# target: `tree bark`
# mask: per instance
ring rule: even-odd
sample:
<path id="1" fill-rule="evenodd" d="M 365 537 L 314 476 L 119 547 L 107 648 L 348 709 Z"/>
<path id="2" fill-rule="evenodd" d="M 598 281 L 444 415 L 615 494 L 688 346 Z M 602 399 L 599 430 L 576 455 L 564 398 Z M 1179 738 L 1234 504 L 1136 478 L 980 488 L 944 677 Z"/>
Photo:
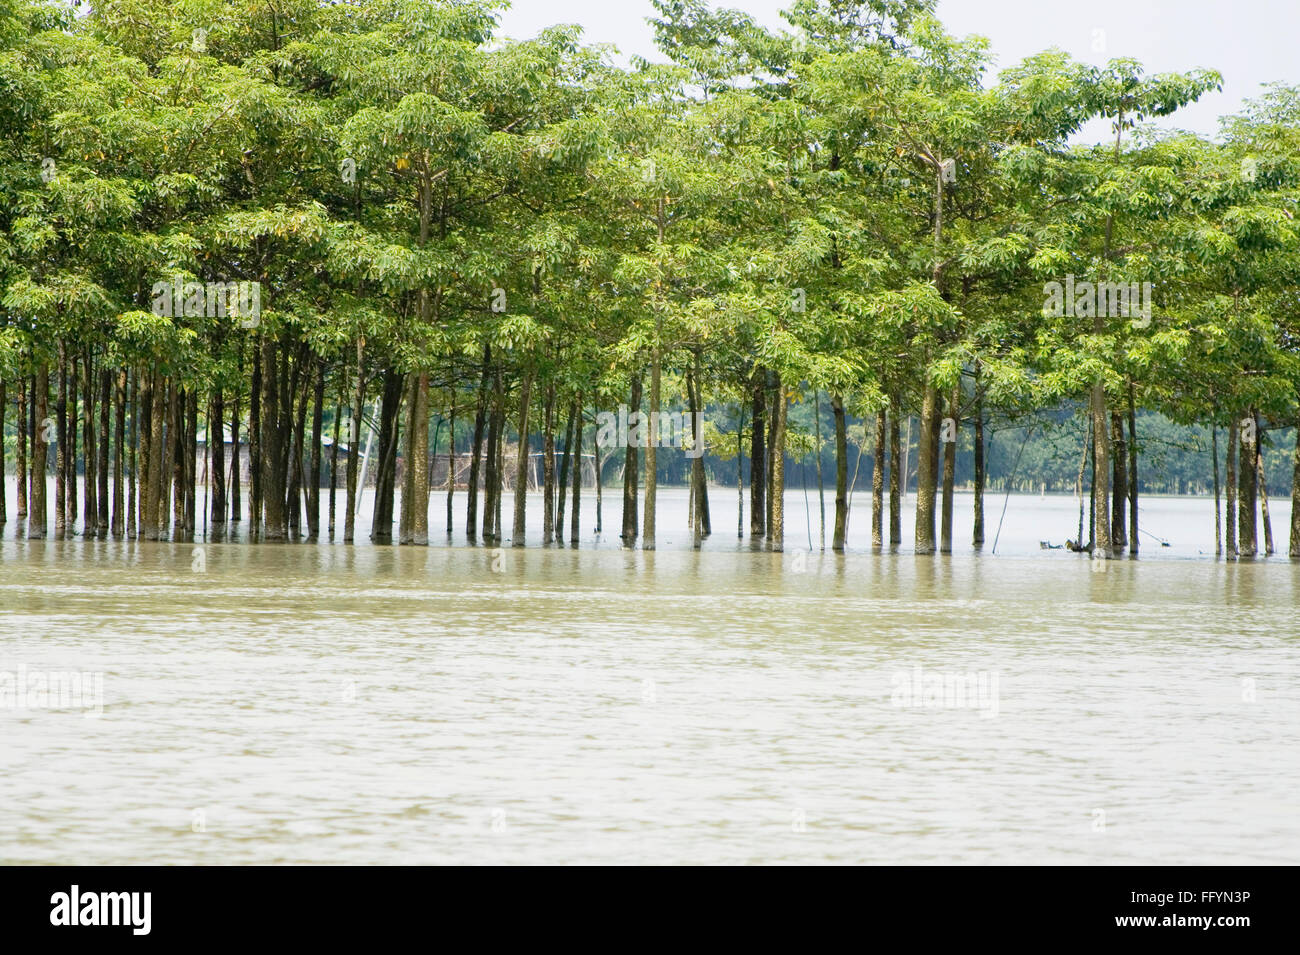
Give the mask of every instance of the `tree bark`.
<path id="1" fill-rule="evenodd" d="M 512 545 L 516 547 L 524 547 L 526 542 L 526 512 L 529 459 L 529 416 L 533 375 L 530 368 L 524 375 L 520 385 L 518 437 L 513 508 Z"/>
<path id="2" fill-rule="evenodd" d="M 1128 469 L 1123 417 L 1119 411 L 1111 410 L 1112 468 L 1112 498 L 1111 529 L 1112 544 L 1117 551 L 1127 546 Z"/>
<path id="3" fill-rule="evenodd" d="M 467 487 L 467 518 L 466 525 L 468 542 L 474 543 L 477 535 L 478 517 L 478 491 L 482 462 L 484 435 L 487 410 L 487 400 L 490 378 L 491 348 L 485 343 L 483 354 L 481 376 L 477 399 L 476 413 L 471 452 L 471 462 Z"/>
<path id="4" fill-rule="evenodd" d="M 1248 431 L 1242 434 L 1239 446 L 1238 483 L 1238 556 L 1245 558 L 1254 558 L 1257 553 L 1257 469 L 1256 460 L 1258 440 L 1258 432 L 1252 436 Z M 1253 421 L 1253 415 L 1249 412 L 1242 422 Z"/>
<path id="5" fill-rule="evenodd" d="M 766 407 L 765 373 L 761 368 L 754 371 L 751 386 L 751 437 L 750 460 L 750 539 L 756 543 L 766 535 L 766 484 L 767 460 L 765 444 L 766 433 Z"/>
<path id="6" fill-rule="evenodd" d="M 927 381 L 924 385 L 919 436 L 918 440 L 916 509 L 914 542 L 916 555 L 934 554 L 936 548 L 935 535 L 935 515 L 937 451 L 936 415 L 939 401 L 937 388 Z"/>
<path id="7" fill-rule="evenodd" d="M 906 465 L 899 463 L 904 460 L 901 456 L 901 427 L 899 419 L 901 409 L 897 394 L 890 399 L 889 420 L 889 478 L 890 500 L 889 542 L 891 547 L 899 547 L 902 542 L 902 515 L 901 497 L 906 477 Z"/>
<path id="8" fill-rule="evenodd" d="M 126 435 L 125 420 L 127 395 L 128 371 L 124 368 L 119 370 L 115 376 L 114 445 L 112 466 L 113 470 L 113 493 L 110 532 L 113 538 L 119 540 L 124 537 L 124 491 L 123 487 L 124 467 L 124 443 Z"/>
<path id="9" fill-rule="evenodd" d="M 624 547 L 634 547 L 639 533 L 638 518 L 639 449 L 634 442 L 628 441 L 625 451 L 622 526 L 621 538 Z M 640 412 L 643 383 L 641 371 L 631 377 L 629 403 L 629 417 Z"/>
<path id="10" fill-rule="evenodd" d="M 788 402 L 786 397 L 784 383 L 778 373 L 775 377 L 775 399 L 776 405 L 773 417 L 774 430 L 771 442 L 772 477 L 769 500 L 772 516 L 770 529 L 771 533 L 771 548 L 773 552 L 784 552 L 784 499 L 785 477 L 785 448 Z"/>
<path id="11" fill-rule="evenodd" d="M 325 362 L 317 360 L 312 417 L 312 437 L 309 469 L 306 477 L 307 499 L 308 538 L 313 541 L 319 539 L 321 518 L 320 499 L 323 411 L 325 388 Z"/>
<path id="12" fill-rule="evenodd" d="M 836 480 L 835 513 L 832 540 L 832 550 L 836 553 L 844 553 L 848 515 L 847 460 L 847 434 L 846 419 L 842 395 L 834 394 L 831 399 L 834 424 L 835 442 Z M 878 518 L 873 509 L 873 535 L 877 530 Z M 873 494 L 876 481 L 873 475 Z"/>
<path id="13" fill-rule="evenodd" d="M 884 516 L 884 504 L 885 470 L 888 464 L 886 456 L 887 424 L 886 408 L 882 407 L 876 413 L 873 453 L 872 496 L 872 518 L 871 531 L 873 548 L 879 549 L 883 546 L 884 534 L 883 520 Z"/>
<path id="14" fill-rule="evenodd" d="M 940 553 L 950 554 L 952 550 L 955 470 L 957 443 L 957 436 L 959 432 L 961 387 L 958 381 L 949 400 L 949 417 L 953 421 L 954 429 L 953 439 L 943 444 L 942 487 L 942 509 L 940 525 Z"/>
<path id="15" fill-rule="evenodd" d="M 572 498 L 569 539 L 571 548 L 579 546 L 580 530 L 580 503 L 583 468 L 583 434 L 584 430 L 583 409 L 583 395 L 580 391 L 575 400 L 574 408 L 575 414 L 574 445 L 575 451 L 573 473 Z"/>
<path id="16" fill-rule="evenodd" d="M 1230 418 L 1228 430 L 1228 446 L 1226 452 L 1225 510 L 1226 539 L 1225 544 L 1225 557 L 1230 560 L 1235 560 L 1238 555 L 1237 524 L 1237 489 L 1238 421 Z"/>
<path id="17" fill-rule="evenodd" d="M 1094 558 L 1109 559 L 1114 556 L 1111 534 L 1109 485 L 1111 474 L 1111 457 L 1109 415 L 1104 387 L 1097 381 L 1091 391 L 1091 409 L 1093 433 L 1093 485 L 1092 489 Z"/>
<path id="18" fill-rule="evenodd" d="M 32 450 L 30 468 L 30 490 L 28 514 L 27 535 L 29 539 L 44 539 L 47 534 L 46 475 L 48 446 L 46 439 L 47 430 L 44 424 L 46 419 L 49 387 L 48 366 L 43 360 L 37 366 L 33 389 L 31 433 Z"/>

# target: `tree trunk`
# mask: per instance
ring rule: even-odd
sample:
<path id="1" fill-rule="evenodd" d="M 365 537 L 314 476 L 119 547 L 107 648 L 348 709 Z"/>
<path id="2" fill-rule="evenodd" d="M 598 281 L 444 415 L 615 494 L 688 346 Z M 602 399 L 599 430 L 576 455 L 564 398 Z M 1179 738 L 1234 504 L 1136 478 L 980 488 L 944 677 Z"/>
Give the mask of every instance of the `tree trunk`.
<path id="1" fill-rule="evenodd" d="M 834 424 L 835 442 L 836 480 L 835 512 L 832 542 L 832 550 L 836 553 L 844 553 L 848 514 L 847 461 L 847 436 L 846 419 L 842 395 L 834 394 L 831 399 Z M 877 529 L 878 517 L 873 510 L 873 535 Z M 876 480 L 873 475 L 873 494 Z"/>
<path id="2" fill-rule="evenodd" d="M 325 384 L 325 367 L 323 361 L 317 361 L 312 417 L 312 438 L 309 469 L 306 477 L 308 532 L 309 540 L 316 541 L 319 537 L 321 517 L 320 508 L 320 478 L 323 437 L 322 433 Z"/>
<path id="3" fill-rule="evenodd" d="M 113 376 L 109 368 L 104 368 L 100 370 L 99 419 L 99 430 L 97 442 L 98 456 L 96 471 L 98 484 L 97 491 L 97 509 L 98 521 L 97 536 L 102 539 L 108 536 L 110 523 L 109 516 L 109 464 L 111 444 L 111 434 L 110 430 Z"/>
<path id="4" fill-rule="evenodd" d="M 1137 441 L 1134 385 L 1131 379 L 1128 384 L 1128 426 L 1129 430 L 1127 448 L 1128 471 L 1127 488 L 1130 514 L 1128 532 L 1130 557 L 1136 557 L 1139 551 L 1138 459 L 1139 449 Z"/>
<path id="5" fill-rule="evenodd" d="M 972 546 L 977 550 L 981 549 L 985 541 L 984 495 L 986 479 L 984 424 L 983 406 L 979 378 L 980 367 L 977 361 L 976 368 L 974 429 L 973 448 L 974 519 Z"/>
<path id="6" fill-rule="evenodd" d="M 888 464 L 886 456 L 887 418 L 885 407 L 881 407 L 876 413 L 873 453 L 871 538 L 873 548 L 879 549 L 883 546 L 884 532 L 883 524 L 884 506 L 885 470 Z"/>
<path id="7" fill-rule="evenodd" d="M 419 546 L 428 546 L 428 513 L 430 489 L 429 452 L 429 377 L 427 372 L 421 372 L 412 378 L 410 407 L 408 417 L 407 449 L 403 487 L 403 500 L 402 504 L 403 524 L 402 542 Z"/>
<path id="8" fill-rule="evenodd" d="M 1110 519 L 1110 503 L 1109 484 L 1111 473 L 1111 455 L 1109 418 L 1104 387 L 1099 381 L 1093 386 L 1091 396 L 1091 409 L 1093 433 L 1093 485 L 1092 489 L 1094 558 L 1109 559 L 1113 556 Z"/>
<path id="9" fill-rule="evenodd" d="M 772 480 L 770 484 L 769 500 L 772 517 L 770 528 L 771 548 L 774 552 L 783 552 L 784 544 L 785 447 L 788 403 L 786 397 L 784 384 L 779 374 L 774 377 L 776 386 L 774 398 L 776 404 L 773 416 L 774 429 L 770 446 L 770 453 L 772 464 Z"/>
<path id="10" fill-rule="evenodd" d="M 575 400 L 574 409 L 575 413 L 573 479 L 569 538 L 571 547 L 578 547 L 580 534 L 580 502 L 583 468 L 583 433 L 584 429 L 583 412 L 583 395 L 580 391 Z"/>
<path id="11" fill-rule="evenodd" d="M 252 358 L 252 372 L 250 390 L 250 418 L 249 422 L 250 472 L 249 529 L 253 539 L 259 539 L 261 535 L 264 491 L 263 476 L 265 467 L 262 440 L 262 401 L 263 383 L 262 362 L 259 344 L 254 343 Z"/>
<path id="12" fill-rule="evenodd" d="M 1124 430 L 1124 420 L 1119 411 L 1111 410 L 1111 436 L 1113 453 L 1112 470 L 1112 492 L 1111 531 L 1112 543 L 1117 552 L 1128 544 L 1126 527 L 1128 500 L 1127 482 L 1128 476 L 1127 451 Z"/>
<path id="13" fill-rule="evenodd" d="M 34 378 L 33 397 L 31 404 L 32 414 L 30 431 L 32 446 L 30 469 L 30 490 L 28 514 L 27 535 L 29 539 L 44 539 L 47 534 L 46 475 L 48 450 L 46 421 L 49 386 L 48 367 L 43 361 L 38 364 Z"/>
<path id="14" fill-rule="evenodd" d="M 287 535 L 296 540 L 301 537 L 302 499 L 304 477 L 303 464 L 306 441 L 306 417 L 308 402 L 307 397 L 312 377 L 307 366 L 306 349 L 302 348 L 294 364 L 291 388 L 288 392 L 289 399 L 284 408 L 285 419 L 290 423 L 289 453 L 285 460 L 286 484 L 286 513 Z"/>
<path id="15" fill-rule="evenodd" d="M 1289 557 L 1300 559 L 1300 418 L 1296 419 L 1295 426 L 1295 447 L 1293 453 L 1293 483 L 1291 497 L 1291 523 L 1289 543 Z"/>
<path id="16" fill-rule="evenodd" d="M 1225 557 L 1230 560 L 1235 560 L 1238 554 L 1237 525 L 1237 487 L 1238 421 L 1230 420 L 1228 430 L 1228 445 L 1226 453 L 1225 514 L 1226 533 L 1225 548 Z"/>
<path id="17" fill-rule="evenodd" d="M 219 539 L 223 532 L 227 519 L 226 476 L 224 429 L 225 413 L 224 394 L 220 387 L 212 392 L 210 408 L 209 423 L 212 492 L 210 514 L 215 536 Z M 236 444 L 235 452 L 237 458 L 238 450 Z"/>
<path id="18" fill-rule="evenodd" d="M 937 449 L 936 416 L 939 400 L 937 389 L 927 381 L 924 385 L 919 436 L 918 440 L 916 509 L 915 520 L 915 552 L 919 555 L 926 555 L 935 553 L 935 514 Z"/>
<path id="19" fill-rule="evenodd" d="M 124 537 L 124 491 L 123 487 L 124 467 L 124 443 L 126 436 L 125 418 L 128 389 L 128 371 L 123 367 L 115 376 L 114 440 L 113 465 L 113 494 L 110 533 L 114 539 L 119 540 Z"/>
<path id="20" fill-rule="evenodd" d="M 518 445 L 516 458 L 512 537 L 512 546 L 517 547 L 524 547 L 526 542 L 526 510 L 528 483 L 529 455 L 529 418 L 532 384 L 532 372 L 530 368 L 523 376 L 520 387 L 520 401 L 518 432 Z"/>
<path id="21" fill-rule="evenodd" d="M 1263 458 L 1260 443 L 1256 441 L 1256 468 L 1258 479 L 1260 514 L 1263 526 L 1265 546 L 1265 556 L 1270 556 L 1275 553 L 1275 549 L 1269 508 L 1268 491 Z"/>
<path id="22" fill-rule="evenodd" d="M 903 483 L 906 479 L 906 462 L 901 456 L 901 428 L 899 418 L 901 407 L 897 395 L 890 398 L 889 421 L 889 478 L 890 500 L 889 542 L 891 547 L 899 547 L 902 542 L 902 513 L 901 496 L 904 489 Z"/>
<path id="23" fill-rule="evenodd" d="M 356 363 L 355 371 L 356 379 L 350 412 L 349 448 L 346 466 L 346 505 L 343 542 L 351 545 L 355 538 L 355 521 L 358 510 L 358 496 L 362 490 L 358 485 L 361 433 L 363 423 L 366 382 L 364 371 L 364 339 L 358 338 L 355 345 Z"/>
<path id="24" fill-rule="evenodd" d="M 942 487 L 942 508 L 940 526 L 940 553 L 950 554 L 952 550 L 952 538 L 954 499 L 955 465 L 959 424 L 961 389 L 959 381 L 949 400 L 949 417 L 953 423 L 953 430 L 952 440 L 943 444 Z"/>
<path id="25" fill-rule="evenodd" d="M 17 519 L 24 520 L 28 517 L 28 495 L 29 479 L 27 471 L 28 444 L 27 397 L 29 387 L 27 377 L 20 376 L 17 381 L 18 389 L 17 404 L 15 472 L 17 485 L 16 512 Z"/>
<path id="26" fill-rule="evenodd" d="M 237 524 L 242 520 L 240 434 L 241 412 L 239 393 L 237 391 L 232 402 L 231 421 L 231 454 L 229 485 L 230 491 L 229 502 L 230 522 Z"/>
<path id="27" fill-rule="evenodd" d="M 449 540 L 453 532 L 453 502 L 455 486 L 456 425 L 455 391 L 453 387 L 449 412 L 448 471 L 446 493 L 446 534 Z"/>
<path id="28" fill-rule="evenodd" d="M 624 547 L 634 547 L 639 533 L 638 518 L 639 449 L 634 442 L 628 441 L 625 450 L 622 525 L 621 538 Z M 642 398 L 643 378 L 640 371 L 632 376 L 630 384 L 629 415 L 639 414 Z"/>
<path id="29" fill-rule="evenodd" d="M 657 485 L 657 447 L 659 440 L 659 433 L 649 433 L 646 448 L 645 504 L 643 517 L 642 548 L 647 551 L 656 549 Z M 656 343 L 651 365 L 651 383 L 649 403 L 650 425 L 647 432 L 657 432 L 661 405 L 661 357 Z"/>
<path id="30" fill-rule="evenodd" d="M 575 420 L 574 410 L 571 405 L 567 419 L 563 451 L 560 459 L 555 522 L 555 540 L 558 544 L 563 542 L 564 532 L 564 521 L 568 488 L 568 478 L 572 454 Z"/>
<path id="31" fill-rule="evenodd" d="M 478 486 L 480 478 L 487 407 L 487 398 L 491 372 L 490 368 L 491 352 L 490 345 L 484 344 L 481 377 L 478 393 L 471 454 L 471 463 L 467 487 L 467 538 L 470 543 L 475 543 L 477 532 L 478 510 Z"/>
<path id="32" fill-rule="evenodd" d="M 1249 430 L 1241 435 L 1237 478 L 1238 486 L 1238 556 L 1253 559 L 1257 553 L 1257 469 L 1256 462 L 1258 439 L 1257 431 L 1253 435 Z M 1249 412 L 1241 423 L 1253 422 L 1253 415 Z"/>
<path id="33" fill-rule="evenodd" d="M 543 445 L 542 460 L 543 482 L 543 545 L 548 546 L 553 542 L 555 529 L 556 481 L 555 437 L 556 387 L 554 382 L 548 382 L 545 392 L 543 414 Z"/>
<path id="34" fill-rule="evenodd" d="M 7 499 L 5 475 L 5 452 L 4 445 L 5 423 L 8 398 L 4 381 L 0 378 L 0 525 L 7 523 Z M 18 486 L 22 486 L 22 476 L 20 471 L 18 478 Z"/>
<path id="35" fill-rule="evenodd" d="M 347 376 L 345 367 L 340 363 L 338 375 L 339 379 L 338 390 L 333 416 L 332 431 L 332 442 L 330 454 L 330 480 L 328 506 L 328 538 L 331 542 L 335 539 L 336 521 L 338 454 L 341 437 L 341 420 L 347 385 Z"/>
<path id="36" fill-rule="evenodd" d="M 55 487 L 55 522 L 54 539 L 63 540 L 67 533 L 67 451 L 68 439 L 67 416 L 67 373 L 64 344 L 60 341 L 58 347 L 58 381 L 56 401 L 56 419 L 57 441 L 55 457 L 56 482 Z"/>
<path id="37" fill-rule="evenodd" d="M 376 472 L 376 488 L 370 539 L 374 544 L 392 544 L 395 495 L 396 463 L 400 414 L 402 399 L 405 389 L 405 376 L 391 368 L 385 370 L 380 419 L 380 429 L 378 453 L 379 463 Z"/>
<path id="38" fill-rule="evenodd" d="M 767 466 L 765 443 L 766 416 L 765 401 L 765 372 L 758 368 L 754 373 L 751 385 L 751 437 L 750 460 L 750 529 L 751 541 L 756 542 L 762 539 L 766 532 L 766 499 L 765 494 Z"/>

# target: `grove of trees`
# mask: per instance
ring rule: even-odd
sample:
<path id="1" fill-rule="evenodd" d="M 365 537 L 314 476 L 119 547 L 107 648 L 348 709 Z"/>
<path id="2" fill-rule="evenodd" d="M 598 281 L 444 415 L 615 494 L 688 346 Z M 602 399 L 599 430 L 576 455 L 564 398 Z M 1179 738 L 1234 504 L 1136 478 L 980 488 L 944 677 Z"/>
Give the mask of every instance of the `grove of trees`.
<path id="1" fill-rule="evenodd" d="M 646 444 L 594 450 L 622 462 L 622 543 L 654 549 L 658 484 L 676 474 L 690 483 L 695 546 L 711 532 L 708 461 L 733 460 L 746 488 L 746 532 L 757 546 L 784 549 L 786 460 L 829 448 L 830 547 L 845 549 L 855 421 L 871 468 L 873 546 L 902 544 L 900 457 L 915 442 L 915 551 L 951 552 L 957 451 L 971 454 L 976 546 L 983 545 L 987 432 L 1067 418 L 1088 434 L 1068 465 L 1091 495 L 1087 536 L 1095 558 L 1139 552 L 1139 496 L 1149 416 L 1208 431 L 1223 554 L 1260 554 L 1261 460 L 1300 417 L 1300 87 L 1275 84 L 1208 138 L 1151 126 L 1221 84 L 1213 71 L 1151 75 L 1130 59 L 1092 67 L 1051 49 L 991 76 L 986 42 L 947 35 L 928 0 L 793 0 L 781 31 L 698 0 L 652 0 L 657 45 L 669 62 L 625 65 L 566 25 L 521 42 L 498 37 L 495 0 L 102 0 L 81 10 L 53 0 L 0 0 L 0 469 L 17 476 L 17 514 L 26 536 L 191 540 L 205 523 L 218 538 L 237 522 L 257 541 L 354 537 L 363 444 L 374 439 L 372 541 L 419 545 L 456 526 L 483 543 L 577 542 L 583 454 L 593 451 L 597 411 L 704 412 L 704 459 Z M 542 454 L 544 539 L 526 542 L 528 455 Z M 470 455 L 463 510 L 452 513 L 456 475 L 433 487 L 434 462 Z M 1300 557 L 1300 445 L 1295 446 L 1289 556 Z M 1077 146 L 1078 131 L 1097 118 L 1110 123 L 1107 143 Z M 248 442 L 249 474 L 227 451 Z"/>

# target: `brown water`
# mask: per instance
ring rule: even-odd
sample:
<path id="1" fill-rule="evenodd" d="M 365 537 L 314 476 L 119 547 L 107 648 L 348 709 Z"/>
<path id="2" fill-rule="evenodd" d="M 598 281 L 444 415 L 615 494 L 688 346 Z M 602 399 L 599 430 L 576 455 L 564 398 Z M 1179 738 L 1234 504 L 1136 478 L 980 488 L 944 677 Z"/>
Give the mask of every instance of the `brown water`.
<path id="1" fill-rule="evenodd" d="M 1071 501 L 1014 498 L 998 553 L 919 559 L 910 554 L 755 553 L 734 540 L 734 496 L 715 495 L 715 534 L 701 554 L 685 548 L 683 498 L 666 494 L 659 552 L 625 551 L 588 533 L 579 549 L 15 541 L 13 521 L 0 545 L 0 674 L 102 673 L 102 696 L 0 710 L 0 861 L 12 863 L 874 862 L 1295 863 L 1300 857 L 1300 701 L 1297 663 L 1300 568 L 1283 559 L 1233 565 L 1195 557 L 1209 519 L 1204 502 L 1148 501 L 1150 528 L 1176 544 L 1095 572 L 1077 555 L 1037 551 L 1037 537 L 1063 538 Z M 606 498 L 605 528 L 618 527 L 617 499 Z M 855 501 L 854 535 L 869 530 Z"/>

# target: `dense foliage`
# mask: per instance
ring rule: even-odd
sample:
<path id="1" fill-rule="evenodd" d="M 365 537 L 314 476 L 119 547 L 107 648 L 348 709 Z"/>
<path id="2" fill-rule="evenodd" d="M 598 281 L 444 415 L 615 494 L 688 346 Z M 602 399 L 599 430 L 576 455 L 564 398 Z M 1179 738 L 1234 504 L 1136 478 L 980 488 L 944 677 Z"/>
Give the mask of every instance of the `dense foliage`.
<path id="1" fill-rule="evenodd" d="M 579 533 L 577 502 L 600 411 L 701 412 L 702 430 L 666 452 L 658 440 L 594 446 L 599 464 L 623 475 L 623 542 L 653 548 L 658 482 L 691 483 L 696 543 L 709 533 L 708 475 L 748 479 L 751 536 L 781 550 L 786 461 L 828 459 L 836 494 L 832 547 L 844 549 L 848 493 L 864 451 L 872 477 L 874 544 L 901 543 L 900 497 L 915 469 L 917 552 L 952 549 L 952 486 L 968 475 L 976 490 L 976 545 L 982 544 L 988 433 L 1022 429 L 997 449 L 1004 469 L 1023 433 L 1036 432 L 1024 473 L 1060 489 L 1090 489 L 1094 555 L 1136 552 L 1140 462 L 1185 438 L 1215 449 L 1179 488 L 1227 485 L 1226 553 L 1255 554 L 1259 474 L 1300 414 L 1296 206 L 1300 174 L 1300 89 L 1279 85 L 1226 121 L 1216 140 L 1149 127 L 1220 83 L 1214 72 L 1150 75 L 1128 59 L 1095 68 L 1050 50 L 989 78 L 985 41 L 946 35 L 929 0 L 795 0 L 781 32 L 696 0 L 654 0 L 657 42 L 670 63 L 621 66 L 566 25 L 521 42 L 499 40 L 493 0 L 104 0 L 79 13 L 51 0 L 0 0 L 0 401 L 27 537 L 47 536 L 46 471 L 55 474 L 54 535 L 194 537 L 196 485 L 210 484 L 213 528 L 245 519 L 263 541 L 321 534 L 321 490 L 344 484 L 343 540 L 351 542 L 364 458 L 375 485 L 372 539 L 425 544 L 435 489 L 465 489 L 469 538 L 523 544 L 531 454 L 542 456 L 546 543 Z M 1083 124 L 1109 119 L 1114 139 L 1098 146 L 1071 145 Z M 1289 552 L 1300 557 L 1300 506 L 1295 507 Z M 502 526 L 503 501 L 514 486 L 512 533 Z"/>

